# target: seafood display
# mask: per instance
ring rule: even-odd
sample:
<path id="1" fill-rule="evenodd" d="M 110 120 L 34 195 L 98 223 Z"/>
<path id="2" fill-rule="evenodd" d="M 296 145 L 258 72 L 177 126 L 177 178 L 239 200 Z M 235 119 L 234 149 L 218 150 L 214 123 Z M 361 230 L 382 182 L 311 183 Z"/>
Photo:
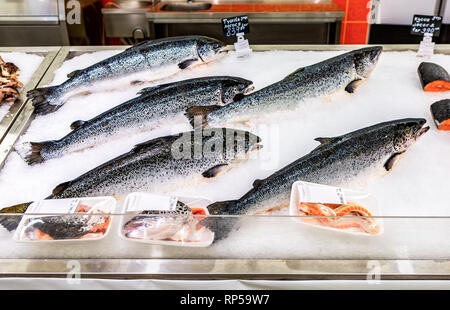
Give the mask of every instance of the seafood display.
<path id="1" fill-rule="evenodd" d="M 145 42 L 99 62 L 108 53 L 86 54 L 79 58 L 94 65 L 70 73 L 65 83 L 29 91 L 28 96 L 38 115 L 55 111 L 70 100 L 58 113 L 37 117 L 19 139 L 0 176 L 0 185 L 7 193 L 0 211 L 0 233 L 19 236 L 16 241 L 93 240 L 105 237 L 114 217 L 119 218 L 115 236 L 106 238 L 101 243 L 123 242 L 131 251 L 143 249 L 142 244 L 193 247 L 206 247 L 219 240 L 227 239 L 211 247 L 212 253 L 221 255 L 238 243 L 230 257 L 236 257 L 249 239 L 264 234 L 264 225 L 268 225 L 268 235 L 274 228 L 278 217 L 290 216 L 285 227 L 280 228 L 279 238 L 304 237 L 321 242 L 325 240 L 342 244 L 351 234 L 364 236 L 352 239 L 359 247 L 363 238 L 378 245 L 385 226 L 377 218 L 406 213 L 397 196 L 405 196 L 405 189 L 397 195 L 392 190 L 384 197 L 379 193 L 387 187 L 395 185 L 399 176 L 409 174 L 399 166 L 379 185 L 370 184 L 371 178 L 386 175 L 415 141 L 429 130 L 424 118 L 401 118 L 422 115 L 427 95 L 442 99 L 444 94 L 429 94 L 418 91 L 413 78 L 418 63 L 415 55 L 408 66 L 416 98 L 402 107 L 397 93 L 391 100 L 392 111 L 384 102 L 371 100 L 394 71 L 401 71 L 394 64 L 398 58 L 387 57 L 386 63 L 378 64 L 383 48 L 379 46 L 368 47 L 343 53 L 335 51 L 300 51 L 255 53 L 238 67 L 233 50 L 221 62 L 180 72 L 185 69 L 215 60 L 225 54 L 225 46 L 215 39 L 191 36 Z M 296 200 L 294 215 L 292 211 L 293 184 L 298 181 L 352 188 L 362 187 L 382 202 L 373 204 L 362 202 L 352 197 L 341 203 Z M 102 211 L 94 217 L 92 205 L 82 203 L 74 214 L 36 216 L 30 211 L 31 201 L 44 198 L 49 201 L 98 196 L 113 197 L 121 208 L 118 215 Z M 179 199 L 168 212 L 159 205 L 128 210 L 125 196 L 135 193 L 176 197 L 197 195 L 206 201 L 201 208 Z M 449 75 L 442 67 L 430 62 L 419 65 L 419 75 L 425 92 L 446 90 Z M 433 103 L 430 109 L 439 130 L 450 130 L 450 105 L 447 99 Z M 444 136 L 432 131 L 417 148 L 418 152 L 407 157 L 416 165 L 423 157 L 423 150 Z M 152 252 L 155 257 L 189 257 L 193 252 L 183 248 L 177 254 L 168 247 Z M 54 82 L 77 68 L 74 61 L 66 61 L 56 75 Z M 335 94 L 332 104 L 312 104 L 304 114 L 301 105 Z M 263 79 L 259 66 L 264 62 L 272 64 L 285 55 L 287 60 L 274 69 L 269 67 Z M 244 164 L 251 152 L 261 148 L 261 136 L 267 146 L 259 157 Z M 392 235 L 392 224 L 386 221 L 386 232 L 381 238 Z M 153 86 L 137 90 L 137 86 L 151 80 Z M 259 252 L 257 243 L 245 257 L 257 257 L 252 251 Z M 219 179 L 215 176 L 236 166 L 240 166 Z M 360 84 L 370 78 L 370 84 L 354 93 Z M 192 257 L 210 257 L 208 252 L 198 252 Z M 158 79 L 171 76 L 178 72 L 177 76 L 156 84 Z M 235 129 L 243 124 L 249 126 L 248 131 Z M 396 87 L 385 89 L 391 93 L 400 92 Z M 291 110 L 289 117 L 275 114 Z M 8 183 L 13 172 L 20 176 Z M 104 93 L 81 97 L 99 91 Z M 265 123 L 266 116 L 274 118 Z M 319 144 L 315 149 L 313 137 Z"/>
<path id="2" fill-rule="evenodd" d="M 172 118 L 192 105 L 208 105 L 213 104 L 224 105 L 233 101 L 235 97 L 248 92 L 252 90 L 252 82 L 241 78 L 216 76 L 186 80 L 144 89 L 140 91 L 139 96 L 109 110 L 87 121 L 75 121 L 71 126 L 73 131 L 59 140 L 39 142 L 27 142 L 15 148 L 28 164 L 39 163 L 49 159 L 59 157 L 70 152 L 94 146 L 106 141 L 111 137 L 120 135 L 126 129 L 132 129 L 147 130 Z"/>
<path id="3" fill-rule="evenodd" d="M 122 78 L 140 72 L 149 72 L 147 80 L 154 80 L 171 75 L 179 71 L 198 64 L 207 63 L 216 59 L 225 52 L 223 43 L 215 39 L 201 36 L 189 36 L 187 37 L 175 37 L 143 42 L 120 53 L 84 69 L 78 70 L 68 74 L 68 80 L 59 85 L 36 89 L 28 92 L 27 97 L 32 100 L 36 114 L 46 114 L 55 111 L 63 105 L 71 95 L 91 93 L 95 87 L 107 87 L 98 83 Z M 137 82 L 132 80 L 127 83 Z"/>
<path id="4" fill-rule="evenodd" d="M 258 214 L 275 210 L 289 205 L 290 190 L 293 183 L 298 180 L 328 185 L 338 185 L 349 181 L 370 170 L 381 171 L 390 171 L 403 153 L 420 137 L 430 129 L 424 126 L 426 119 L 417 119 L 409 118 L 380 123 L 341 136 L 329 138 L 315 138 L 321 144 L 308 154 L 281 169 L 263 180 L 256 180 L 253 184 L 253 188 L 238 200 L 225 201 L 213 203 L 208 208 L 210 214 L 223 215 Z M 219 221 L 214 218 L 208 218 L 201 222 L 215 232 L 217 240 L 226 237 L 234 225 L 235 219 L 231 219 Z"/>
<path id="5" fill-rule="evenodd" d="M 450 90 L 450 77 L 448 73 L 444 68 L 437 64 L 428 62 L 423 62 L 419 65 L 418 70 L 419 78 L 424 91 L 429 92 L 437 92 L 446 91 Z"/>
<path id="6" fill-rule="evenodd" d="M 14 102 L 17 98 L 21 89 L 22 89 L 23 85 L 18 79 L 19 75 L 18 73 L 20 70 L 17 66 L 9 62 L 5 62 L 0 56 L 0 104 L 4 102 Z"/>
<path id="7" fill-rule="evenodd" d="M 439 130 L 450 130 L 450 99 L 446 99 L 435 102 L 430 107 L 433 118 L 438 129 Z"/>
<path id="8" fill-rule="evenodd" d="M 330 94 L 340 89 L 344 89 L 349 93 L 353 93 L 360 83 L 367 79 L 375 67 L 382 52 L 382 47 L 377 46 L 355 50 L 297 70 L 280 81 L 254 92 L 231 104 L 222 107 L 218 106 L 199 107 L 195 106 L 187 109 L 187 115 L 194 127 L 204 123 L 210 126 L 219 126 L 230 123 L 245 123 L 256 117 L 279 111 L 293 110 L 301 101 Z"/>

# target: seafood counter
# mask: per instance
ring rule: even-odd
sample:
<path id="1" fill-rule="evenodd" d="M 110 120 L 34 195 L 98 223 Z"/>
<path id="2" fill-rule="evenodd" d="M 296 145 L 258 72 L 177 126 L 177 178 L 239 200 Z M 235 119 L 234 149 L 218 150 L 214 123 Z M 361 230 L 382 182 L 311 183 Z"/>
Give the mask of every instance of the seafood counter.
<path id="1" fill-rule="evenodd" d="M 450 49 L 439 47 L 436 54 L 426 62 L 417 57 L 413 47 L 328 47 L 289 46 L 285 48 L 257 46 L 249 57 L 240 58 L 216 39 L 195 36 L 151 41 L 123 50 L 62 48 L 38 86 L 29 92 L 26 106 L 5 139 L 14 142 L 0 172 L 0 248 L 0 270 L 8 270 L 1 263 L 9 259 L 103 260 L 110 265 L 114 260 L 158 259 L 159 264 L 166 259 L 203 260 L 208 264 L 223 259 L 264 261 L 270 259 L 293 260 L 288 270 L 304 270 L 295 264 L 309 261 L 326 270 L 323 259 L 342 267 L 345 260 L 407 260 L 450 259 L 450 243 L 441 237 L 450 233 L 448 185 L 450 136 L 446 131 L 449 118 L 447 84 L 450 80 L 445 68 L 450 68 Z M 449 275 L 447 264 L 425 270 Z M 176 269 L 175 274 L 189 273 L 190 267 Z M 211 272 L 216 266 L 203 267 L 202 272 Z"/>

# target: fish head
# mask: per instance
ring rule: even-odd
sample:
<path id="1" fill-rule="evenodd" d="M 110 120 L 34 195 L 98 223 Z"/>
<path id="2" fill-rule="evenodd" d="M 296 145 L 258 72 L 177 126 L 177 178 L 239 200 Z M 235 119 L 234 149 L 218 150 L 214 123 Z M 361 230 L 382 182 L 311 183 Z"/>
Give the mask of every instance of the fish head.
<path id="1" fill-rule="evenodd" d="M 429 127 L 423 127 L 427 120 L 420 118 L 409 118 L 405 119 L 402 119 L 390 121 L 379 124 L 357 131 L 361 133 L 359 142 L 357 144 L 365 146 L 363 151 L 359 150 L 357 153 L 366 159 L 370 158 L 374 159 L 377 164 L 384 167 L 386 171 L 390 171 L 396 162 L 400 159 L 402 154 L 424 134 L 429 130 Z"/>
<path id="2" fill-rule="evenodd" d="M 203 62 L 207 63 L 216 59 L 227 53 L 226 47 L 225 43 L 213 38 L 205 37 L 199 37 L 197 44 L 197 51 L 198 55 Z"/>
<path id="3" fill-rule="evenodd" d="M 395 152 L 403 152 L 407 150 L 410 146 L 429 130 L 430 126 L 423 127 L 426 122 L 426 120 L 422 118 L 410 118 L 397 121 L 393 126 L 393 142 L 393 148 Z"/>
<path id="4" fill-rule="evenodd" d="M 263 148 L 260 144 L 261 140 L 258 136 L 247 131 L 229 128 L 211 128 L 203 130 L 204 141 L 203 156 L 210 156 L 210 154 L 215 157 L 225 158 L 230 160 L 239 159 L 245 159 L 248 152 Z"/>
<path id="5" fill-rule="evenodd" d="M 242 130 L 234 129 L 227 129 L 225 130 L 232 130 L 234 138 L 233 139 L 233 149 L 236 154 L 245 154 L 251 151 L 258 150 L 263 147 L 259 143 L 261 142 L 261 138 L 254 134 L 250 132 Z"/>
<path id="6" fill-rule="evenodd" d="M 228 78 L 223 81 L 222 86 L 221 99 L 223 104 L 228 104 L 235 101 L 241 99 L 244 95 L 249 93 L 254 90 L 253 82 L 242 78 L 234 77 L 232 78 Z"/>
<path id="7" fill-rule="evenodd" d="M 364 48 L 354 51 L 353 58 L 356 71 L 358 75 L 366 79 L 374 69 L 383 50 L 382 46 L 376 46 Z"/>

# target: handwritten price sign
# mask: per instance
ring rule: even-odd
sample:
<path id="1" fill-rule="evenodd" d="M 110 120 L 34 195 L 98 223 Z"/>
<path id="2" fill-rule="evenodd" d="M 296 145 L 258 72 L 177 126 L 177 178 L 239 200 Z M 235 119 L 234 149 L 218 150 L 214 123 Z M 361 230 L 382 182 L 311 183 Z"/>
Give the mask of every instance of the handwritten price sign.
<path id="1" fill-rule="evenodd" d="M 414 15 L 411 28 L 411 34 L 416 35 L 422 35 L 425 33 L 432 33 L 434 37 L 435 36 L 439 36 L 440 30 L 441 29 L 442 17 L 440 16 L 415 15 Z"/>
<path id="2" fill-rule="evenodd" d="M 244 16 L 239 16 L 235 17 L 227 18 L 222 19 L 222 23 L 223 31 L 224 35 L 228 37 L 236 36 L 239 33 L 249 33 L 250 31 L 248 16 L 246 15 L 242 15 Z"/>

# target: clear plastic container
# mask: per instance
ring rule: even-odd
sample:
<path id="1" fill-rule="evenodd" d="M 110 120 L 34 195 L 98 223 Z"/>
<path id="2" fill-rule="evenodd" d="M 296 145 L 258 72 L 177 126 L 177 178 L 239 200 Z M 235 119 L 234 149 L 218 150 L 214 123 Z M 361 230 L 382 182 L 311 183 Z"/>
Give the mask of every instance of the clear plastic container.
<path id="1" fill-rule="evenodd" d="M 377 236 L 382 234 L 384 230 L 383 223 L 380 212 L 378 208 L 376 199 L 371 195 L 365 192 L 301 181 L 297 181 L 292 186 L 291 192 L 289 214 L 295 216 L 294 220 L 300 223 L 322 229 L 330 230 L 342 233 L 369 236 Z M 347 211 L 353 208 L 358 209 L 359 206 L 371 213 L 367 216 L 359 216 L 350 212 L 346 215 L 339 216 L 339 210 Z M 342 206 L 351 207 L 346 209 L 337 209 Z"/>
<path id="2" fill-rule="evenodd" d="M 48 243 L 61 242 L 83 242 L 100 240 L 106 237 L 110 230 L 113 216 L 108 215 L 115 212 L 116 204 L 116 200 L 112 197 L 88 197 L 84 198 L 44 200 L 34 202 L 28 207 L 27 211 L 21 220 L 13 237 L 14 240 L 20 242 L 44 242 Z"/>
<path id="3" fill-rule="evenodd" d="M 197 223 L 209 214 L 207 206 L 213 202 L 207 199 L 194 197 L 181 197 L 158 195 L 147 193 L 131 193 L 126 197 L 123 209 L 124 214 L 121 218 L 119 232 L 119 236 L 123 239 L 130 241 L 158 245 L 178 246 L 189 247 L 207 247 L 213 242 L 215 233 Z M 175 208 L 180 205 L 176 202 L 180 202 L 193 211 L 191 215 L 189 211 L 184 214 L 179 210 L 175 211 Z M 146 214 L 142 214 L 143 210 Z"/>

